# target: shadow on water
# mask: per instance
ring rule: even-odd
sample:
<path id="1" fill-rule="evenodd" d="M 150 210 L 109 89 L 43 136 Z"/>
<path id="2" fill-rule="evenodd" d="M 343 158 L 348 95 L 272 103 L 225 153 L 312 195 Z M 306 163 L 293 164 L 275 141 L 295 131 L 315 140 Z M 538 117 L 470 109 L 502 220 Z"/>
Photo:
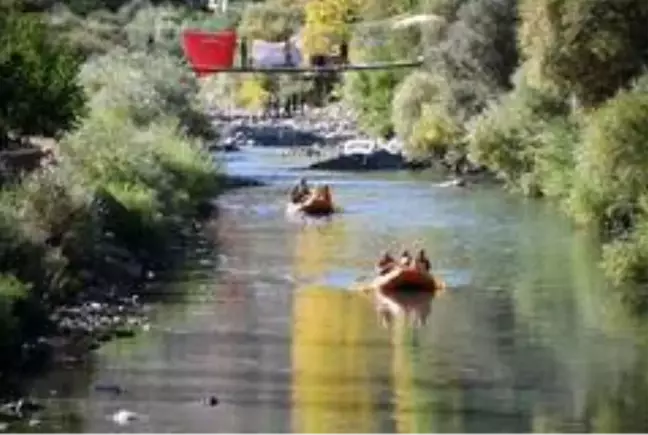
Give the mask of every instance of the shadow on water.
<path id="1" fill-rule="evenodd" d="M 260 157 L 248 152 L 230 165 L 230 171 L 259 177 L 271 185 L 229 192 L 220 199 L 219 222 L 208 231 L 211 243 L 218 243 L 218 251 L 196 252 L 195 260 L 166 285 L 167 300 L 153 309 L 151 330 L 132 339 L 113 342 L 100 350 L 86 366 L 57 370 L 34 385 L 35 394 L 46 400 L 47 410 L 41 426 L 24 431 L 149 432 L 643 432 L 648 430 L 648 326 L 642 317 L 631 316 L 620 295 L 606 284 L 599 269 L 597 244 L 585 233 L 575 233 L 567 221 L 548 205 L 512 197 L 488 188 L 465 190 L 442 188 L 406 174 L 360 176 L 313 173 L 313 179 L 329 183 L 345 213 L 304 225 L 285 218 L 285 194 L 299 172 L 279 167 L 266 149 Z M 450 287 L 434 300 L 426 295 L 395 297 L 351 291 L 357 278 L 369 274 L 378 251 L 427 247 L 434 269 Z M 122 408 L 143 416 L 126 426 L 119 426 L 109 417 Z M 99 389 L 96 385 L 117 385 L 120 393 Z M 220 399 L 216 407 L 203 403 L 210 395 Z"/>

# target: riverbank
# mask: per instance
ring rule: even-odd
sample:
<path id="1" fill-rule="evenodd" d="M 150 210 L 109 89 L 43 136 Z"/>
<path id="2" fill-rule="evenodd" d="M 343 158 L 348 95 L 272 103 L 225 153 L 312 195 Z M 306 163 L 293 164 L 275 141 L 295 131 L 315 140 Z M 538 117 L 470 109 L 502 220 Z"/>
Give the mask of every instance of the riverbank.
<path id="1" fill-rule="evenodd" d="M 525 432 L 539 423 L 552 430 L 645 431 L 646 322 L 631 313 L 608 286 L 596 266 L 596 235 L 574 231 L 568 220 L 547 203 L 519 199 L 496 188 L 455 191 L 438 186 L 422 174 L 316 173 L 314 182 L 331 184 L 345 212 L 328 221 L 304 226 L 285 220 L 285 196 L 296 175 L 289 165 L 281 166 L 280 151 L 254 148 L 229 161 L 227 171 L 266 181 L 267 186 L 230 191 L 218 197 L 218 220 L 203 226 L 207 239 L 197 249 L 189 248 L 192 258 L 154 290 L 167 297 L 149 312 L 151 328 L 131 339 L 111 341 L 80 366 L 55 370 L 31 385 L 30 394 L 47 407 L 33 418 L 41 421 L 36 430 L 26 425 L 16 431 L 111 433 L 218 432 L 394 432 L 394 422 L 403 417 L 425 432 Z M 396 315 L 393 328 L 382 328 L 376 307 L 370 298 L 348 290 L 356 278 L 370 271 L 378 251 L 414 245 L 427 247 L 435 270 L 450 286 L 447 294 L 430 302 L 427 326 L 413 327 Z M 619 409 L 608 405 L 631 397 L 630 406 Z M 362 406 L 374 413 L 359 420 L 357 409 Z M 127 414 L 135 417 L 124 422 L 115 417 Z M 206 400 L 213 396 L 219 400 L 215 407 Z"/>
<path id="2" fill-rule="evenodd" d="M 67 62 L 69 89 L 58 96 L 57 105 L 75 104 L 68 125 L 58 126 L 59 118 L 45 120 L 46 127 L 57 126 L 56 140 L 48 140 L 47 161 L 39 157 L 31 172 L 4 178 L 0 198 L 0 401 L 0 422 L 21 419 L 37 408 L 22 397 L 22 381 L 46 368 L 52 360 L 71 365 L 83 360 L 102 344 L 115 338 L 131 336 L 147 326 L 143 296 L 160 275 L 172 269 L 183 253 L 171 247 L 186 244 L 214 210 L 212 199 L 225 189 L 245 185 L 249 181 L 228 179 L 222 172 L 218 161 L 208 150 L 208 143 L 218 134 L 205 115 L 197 80 L 174 47 L 162 45 L 152 52 L 129 35 L 122 44 Z M 22 38 L 33 43 L 34 56 L 38 56 L 49 41 L 46 15 L 30 17 L 14 10 L 15 20 L 34 20 Z M 125 15 L 115 14 L 111 17 L 126 26 L 149 14 L 163 14 L 170 11 L 140 5 Z M 9 105 L 21 105 L 26 119 L 39 117 L 44 103 L 16 100 Z M 24 74 L 39 74 L 39 67 L 30 64 L 19 70 Z M 15 136 L 26 130 L 16 123 L 10 133 Z M 80 20 L 74 25 L 82 29 L 88 23 Z"/>
<path id="3" fill-rule="evenodd" d="M 26 297 L 15 301 L 15 309 L 24 308 L 17 305 L 27 303 L 28 311 L 21 310 L 13 317 L 16 323 L 10 343 L 4 342 L 0 378 L 0 423 L 29 419 L 31 414 L 40 410 L 41 405 L 24 396 L 23 382 L 53 365 L 72 367 L 84 363 L 92 352 L 111 340 L 130 337 L 150 327 L 147 317 L 149 305 L 165 295 L 155 293 L 160 277 L 166 276 L 184 261 L 185 255 L 202 237 L 203 224 L 216 217 L 215 196 L 227 190 L 260 185 L 258 181 L 240 177 L 230 177 L 214 172 L 201 195 L 192 194 L 182 206 L 164 209 L 155 224 L 142 222 L 141 216 L 121 206 L 114 197 L 105 196 L 102 201 L 92 201 L 84 217 L 62 229 L 64 239 L 73 236 L 77 252 L 73 256 L 69 251 L 72 247 L 63 242 L 62 251 L 67 251 L 68 268 L 64 272 L 66 285 L 51 287 L 40 298 Z M 75 226 L 96 226 L 93 238 L 75 237 Z M 42 263 L 44 259 L 34 256 L 25 259 L 31 263 Z M 45 266 L 39 273 L 45 275 L 53 272 Z M 24 285 L 22 281 L 16 279 L 11 282 L 17 287 Z M 127 240 L 139 231 L 141 238 Z M 94 219 L 99 213 L 104 215 L 100 221 Z M 127 227 L 138 230 L 128 232 Z"/>
<path id="4" fill-rule="evenodd" d="M 345 141 L 355 139 L 366 139 L 383 142 L 382 139 L 371 137 L 362 131 L 353 112 L 343 103 L 333 103 L 320 108 L 305 107 L 303 113 L 281 118 L 264 118 L 256 116 L 255 112 L 238 109 L 232 112 L 235 116 L 226 112 L 216 111 L 210 114 L 222 132 L 220 140 L 211 149 L 227 152 L 238 152 L 247 146 L 286 148 L 282 154 L 287 158 L 295 158 L 303 168 L 315 170 L 347 171 L 359 171 L 432 170 L 450 177 L 463 183 L 479 183 L 483 180 L 491 182 L 496 181 L 493 173 L 469 160 L 465 154 L 449 152 L 437 157 L 415 158 L 408 155 L 406 148 L 396 152 L 381 150 L 366 155 L 362 154 L 346 155 L 340 153 L 340 147 Z"/>

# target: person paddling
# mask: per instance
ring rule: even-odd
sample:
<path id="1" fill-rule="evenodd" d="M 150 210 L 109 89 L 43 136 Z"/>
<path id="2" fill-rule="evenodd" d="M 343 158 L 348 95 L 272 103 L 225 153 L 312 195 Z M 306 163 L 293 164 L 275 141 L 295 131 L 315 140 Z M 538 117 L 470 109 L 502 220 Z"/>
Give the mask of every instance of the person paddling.
<path id="1" fill-rule="evenodd" d="M 330 204 L 332 202 L 331 193 L 329 185 L 324 185 L 322 191 L 323 195 L 323 199 L 328 203 Z"/>
<path id="2" fill-rule="evenodd" d="M 431 264 L 426 254 L 424 249 L 420 249 L 417 254 L 415 261 L 415 265 L 418 270 L 422 272 L 427 272 L 429 273 L 431 268 Z"/>
<path id="3" fill-rule="evenodd" d="M 411 267 L 413 259 L 412 259 L 411 255 L 408 250 L 404 250 L 399 261 L 400 266 L 403 267 Z"/>
<path id="4" fill-rule="evenodd" d="M 376 266 L 376 270 L 379 275 L 384 275 L 390 272 L 394 268 L 396 264 L 395 260 L 388 251 L 385 251 L 381 257 L 378 261 Z"/>
<path id="5" fill-rule="evenodd" d="M 300 178 L 298 184 L 293 187 L 291 191 L 291 199 L 293 203 L 298 203 L 302 201 L 309 196 L 311 192 L 307 182 L 305 178 Z"/>

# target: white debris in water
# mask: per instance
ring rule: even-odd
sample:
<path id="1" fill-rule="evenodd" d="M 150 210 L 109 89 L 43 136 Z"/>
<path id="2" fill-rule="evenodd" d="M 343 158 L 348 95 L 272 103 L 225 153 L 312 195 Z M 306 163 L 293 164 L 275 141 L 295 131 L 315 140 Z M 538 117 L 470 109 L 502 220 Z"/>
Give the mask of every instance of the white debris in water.
<path id="1" fill-rule="evenodd" d="M 31 427 L 35 427 L 40 425 L 40 420 L 36 419 L 30 419 L 28 423 L 28 426 Z"/>
<path id="2" fill-rule="evenodd" d="M 0 422 L 0 432 L 4 432 L 8 430 L 9 426 L 9 424 L 4 422 Z"/>
<path id="3" fill-rule="evenodd" d="M 117 424 L 121 425 L 125 425 L 138 419 L 139 415 L 131 411 L 121 409 L 112 415 L 112 421 Z"/>

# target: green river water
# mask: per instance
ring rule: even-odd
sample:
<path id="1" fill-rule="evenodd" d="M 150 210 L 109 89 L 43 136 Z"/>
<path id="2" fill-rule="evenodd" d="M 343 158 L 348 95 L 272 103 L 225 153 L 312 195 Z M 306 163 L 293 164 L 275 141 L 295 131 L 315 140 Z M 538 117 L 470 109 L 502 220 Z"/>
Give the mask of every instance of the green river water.
<path id="1" fill-rule="evenodd" d="M 594 432 L 648 432 L 648 328 L 604 281 L 597 267 L 597 243 L 587 233 L 574 231 L 567 219 L 549 205 L 512 196 L 490 186 L 465 189 L 440 186 L 421 175 L 310 173 L 311 180 L 328 182 L 344 212 L 328 220 L 303 222 L 287 219 L 284 210 L 287 189 L 300 173 L 290 169 L 275 151 L 248 151 L 228 156 L 228 171 L 267 181 L 267 186 L 231 191 L 219 198 L 219 219 L 208 226 L 208 238 L 189 265 L 164 287 L 168 301 L 154 306 L 152 328 L 134 338 L 108 343 L 84 367 L 56 370 L 34 383 L 34 394 L 48 406 L 41 423 L 32 430 L 87 432 Z M 424 297 L 406 301 L 380 300 L 350 289 L 357 278 L 369 274 L 378 252 L 386 248 L 396 250 L 426 246 L 436 272 L 448 284 L 448 291 L 434 300 Z M 137 412 L 141 417 L 126 426 L 118 426 L 109 416 L 121 409 Z M 120 395 L 96 389 L 96 384 L 115 384 L 124 390 Z M 212 408 L 202 401 L 213 394 L 220 403 Z"/>

